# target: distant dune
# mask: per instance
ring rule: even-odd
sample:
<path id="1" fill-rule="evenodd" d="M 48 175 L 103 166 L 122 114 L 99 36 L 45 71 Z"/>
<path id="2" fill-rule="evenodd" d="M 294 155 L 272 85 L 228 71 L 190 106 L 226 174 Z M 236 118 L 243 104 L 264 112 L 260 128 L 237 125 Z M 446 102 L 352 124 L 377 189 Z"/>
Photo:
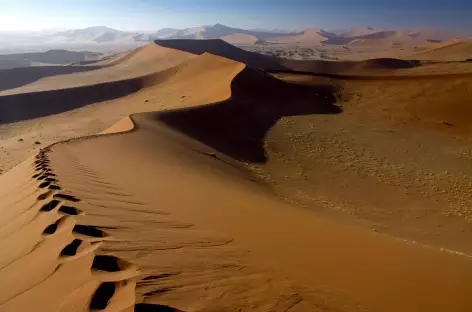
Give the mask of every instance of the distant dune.
<path id="1" fill-rule="evenodd" d="M 8 54 L 0 55 L 0 69 L 7 69 L 19 67 L 26 67 L 36 65 L 40 65 L 47 64 L 45 65 L 59 64 L 63 65 L 77 62 L 92 61 L 100 59 L 102 55 L 101 53 L 87 52 L 78 52 L 62 50 L 51 50 L 44 52 L 12 54 Z"/>
<path id="2" fill-rule="evenodd" d="M 33 92 L 39 92 L 93 85 L 126 79 L 130 79 L 145 76 L 176 65 L 194 56 L 186 52 L 171 50 L 151 44 L 134 51 L 122 54 L 112 58 L 85 66 L 62 67 L 58 68 L 38 67 L 30 70 L 33 74 L 24 74 L 27 69 L 13 69 L 2 73 L 9 76 L 9 80 L 0 80 L 0 96 Z M 79 74 L 64 76 L 74 70 L 82 72 Z"/>
<path id="3" fill-rule="evenodd" d="M 374 34 L 381 31 L 373 28 L 367 27 L 359 28 L 353 28 L 341 31 L 339 35 L 341 37 L 346 37 L 350 38 L 355 37 L 360 37 Z"/>
<path id="4" fill-rule="evenodd" d="M 420 52 L 414 55 L 415 58 L 429 60 L 440 60 L 459 61 L 463 61 L 472 59 L 472 41 L 453 41 L 451 42 L 447 42 L 440 44 L 438 44 L 434 47 L 425 51 Z"/>
<path id="5" fill-rule="evenodd" d="M 221 39 L 231 44 L 236 45 L 251 45 L 255 43 L 259 40 L 257 37 L 251 35 L 243 34 L 232 34 L 225 36 L 221 37 Z"/>
<path id="6" fill-rule="evenodd" d="M 368 27 L 359 27 L 331 32 L 316 28 L 277 31 L 258 29 L 253 30 L 231 27 L 217 23 L 213 25 L 199 26 L 182 29 L 166 28 L 150 32 L 136 31 L 123 31 L 103 26 L 99 26 L 55 32 L 41 32 L 34 35 L 29 33 L 0 33 L 0 40 L 3 49 L 21 52 L 25 49 L 33 51 L 42 51 L 46 49 L 57 48 L 72 50 L 88 50 L 109 53 L 110 51 L 116 53 L 136 48 L 158 39 L 222 39 L 232 44 L 244 46 L 275 45 L 285 45 L 289 46 L 300 45 L 305 47 L 325 45 L 335 49 L 339 46 L 348 45 L 352 42 L 356 44 L 354 48 L 363 48 L 363 44 L 368 48 L 390 48 L 394 45 L 403 49 L 411 49 L 433 43 L 439 43 L 455 39 L 465 39 L 460 36 L 442 31 L 430 29 L 412 29 L 408 30 L 386 29 L 375 29 Z M 388 37 L 392 40 L 390 44 L 379 43 L 378 40 L 383 41 Z"/>
<path id="7" fill-rule="evenodd" d="M 207 52 L 244 63 L 251 67 L 271 71 L 291 71 L 306 72 L 323 74 L 356 74 L 360 75 L 377 74 L 389 74 L 388 70 L 402 68 L 411 68 L 420 65 L 419 62 L 394 59 L 379 59 L 360 62 L 348 61 L 343 62 L 327 61 L 310 61 L 288 60 L 246 51 L 233 46 L 221 40 L 216 39 L 203 41 L 191 40 L 157 40 L 156 44 L 164 47 L 181 50 L 189 53 L 200 54 Z"/>
<path id="8" fill-rule="evenodd" d="M 421 62 L 387 58 L 358 62 L 346 61 L 342 62 L 326 61 L 298 61 L 276 58 L 242 50 L 220 39 L 212 40 L 158 40 L 153 44 L 97 62 L 91 62 L 86 66 L 81 66 L 58 68 L 43 67 L 31 70 L 29 75 L 26 70 L 13 70 L 3 73 L 11 78 L 3 80 L 0 84 L 1 95 L 9 95 L 30 92 L 35 92 L 91 85 L 144 76 L 176 65 L 199 54 L 207 52 L 241 62 L 251 67 L 269 71 L 294 71 L 318 74 L 349 75 L 390 75 L 392 70 L 422 66 Z M 464 51 L 462 60 L 466 59 L 468 45 L 465 43 L 461 45 L 451 45 L 458 51 Z M 79 71 L 83 73 L 64 76 L 72 71 Z M 245 34 L 240 39 L 244 40 L 249 39 Z M 427 54 L 420 58 L 428 59 Z"/>
<path id="9" fill-rule="evenodd" d="M 214 39 L 212 40 L 206 40 L 202 41 L 192 40 L 156 40 L 155 43 L 159 46 L 183 51 L 195 54 L 202 54 L 206 52 L 231 59 L 248 65 L 255 68 L 266 69 L 282 69 L 283 67 L 278 63 L 279 61 L 277 58 L 246 51 L 238 48 L 220 39 Z"/>
<path id="10" fill-rule="evenodd" d="M 319 44 L 323 41 L 328 40 L 321 29 L 307 29 L 300 33 L 296 34 L 286 34 L 286 36 L 269 38 L 268 42 L 274 43 L 285 44 L 294 44 L 298 43 L 303 44 Z"/>

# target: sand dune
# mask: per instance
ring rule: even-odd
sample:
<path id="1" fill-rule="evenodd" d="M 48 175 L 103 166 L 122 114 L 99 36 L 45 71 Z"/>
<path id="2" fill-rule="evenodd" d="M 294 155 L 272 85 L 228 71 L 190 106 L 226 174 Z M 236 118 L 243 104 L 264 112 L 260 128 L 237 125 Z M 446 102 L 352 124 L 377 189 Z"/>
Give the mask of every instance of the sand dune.
<path id="1" fill-rule="evenodd" d="M 320 29 L 307 29 L 302 32 L 292 35 L 287 35 L 279 37 L 268 38 L 267 41 L 271 43 L 288 44 L 293 44 L 298 43 L 303 45 L 309 44 L 311 45 L 316 44 L 320 44 L 328 38 L 322 33 L 324 32 Z"/>
<path id="2" fill-rule="evenodd" d="M 359 37 L 364 36 L 371 35 L 380 31 L 381 30 L 374 29 L 369 27 L 366 27 L 362 28 L 354 28 L 343 31 L 339 36 L 344 37 L 352 38 L 353 37 Z"/>
<path id="3" fill-rule="evenodd" d="M 0 97 L 3 121 L 9 122 L 49 115 L 104 100 L 109 104 L 102 117 L 111 113 L 114 104 L 155 112 L 133 114 L 99 134 L 74 138 L 50 145 L 0 177 L 0 262 L 0 311 L 38 310 L 43 311 L 229 311 L 469 311 L 472 307 L 470 295 L 472 278 L 469 233 L 455 218 L 468 219 L 470 210 L 450 211 L 450 222 L 435 209 L 443 203 L 443 198 L 426 195 L 416 202 L 403 195 L 401 185 L 408 185 L 416 200 L 426 184 L 439 179 L 445 185 L 466 186 L 457 173 L 472 170 L 469 163 L 455 155 L 413 153 L 432 141 L 435 149 L 444 141 L 456 142 L 452 132 L 468 134 L 470 74 L 403 78 L 421 68 L 417 62 L 387 59 L 358 62 L 288 62 L 239 50 L 220 40 L 199 41 L 165 40 L 121 56 L 93 73 L 128 68 L 136 77 L 53 91 L 52 79 L 42 84 L 43 91 L 30 94 L 26 85 L 18 94 Z M 431 172 L 444 171 L 444 163 L 449 165 L 451 184 L 425 173 L 421 188 L 400 175 L 413 168 L 389 165 L 399 153 L 419 167 L 428 162 Z M 365 219 L 336 218 L 318 209 L 331 190 L 340 197 L 336 212 L 342 208 Z M 421 135 L 433 135 L 416 124 L 447 117 L 437 141 L 414 139 Z M 394 123 L 407 126 L 404 133 L 378 127 L 377 121 L 384 127 Z M 63 75 L 64 85 L 72 85 L 81 79 Z M 361 195 L 367 206 L 349 206 Z M 340 76 L 335 78 L 313 75 L 317 72 Z M 278 79 L 263 71 L 280 71 Z M 414 232 L 401 232 L 397 222 Z M 380 146 L 361 145 L 363 139 Z M 375 221 L 377 226 L 373 232 L 369 222 Z M 400 183 L 390 182 L 395 173 Z M 440 222 L 442 228 L 427 228 Z M 361 166 L 369 162 L 371 172 Z M 311 72 L 303 76 L 297 70 Z M 384 182 L 374 182 L 378 175 Z"/>
<path id="4" fill-rule="evenodd" d="M 171 50 L 151 44 L 111 61 L 109 60 L 104 63 L 96 63 L 92 67 L 88 66 L 76 67 L 84 73 L 69 75 L 55 75 L 55 76 L 43 74 L 43 70 L 48 73 L 48 68 L 37 67 L 41 79 L 38 78 L 24 82 L 25 77 L 32 77 L 27 74 L 23 74 L 22 69 L 14 69 L 8 72 L 8 76 L 22 81 L 22 84 L 12 85 L 7 81 L 0 83 L 0 88 L 4 82 L 6 85 L 0 95 L 7 95 L 73 88 L 117 81 L 127 79 L 140 77 L 158 72 L 174 66 L 184 61 L 193 57 L 194 55 L 180 51 Z M 93 73 L 87 73 L 92 69 L 94 69 Z"/>
<path id="5" fill-rule="evenodd" d="M 68 75 L 66 74 L 85 72 L 98 69 L 94 67 L 66 66 L 43 66 L 41 67 L 36 67 L 16 68 L 12 69 L 0 70 L 0 92 L 5 90 L 14 89 L 34 82 L 46 77 L 49 77 L 59 75 Z"/>
<path id="6" fill-rule="evenodd" d="M 412 123 L 418 122 L 428 126 L 443 129 L 445 124 L 450 125 L 445 129 L 472 134 L 472 128 L 467 118 L 472 112 L 472 107 L 469 103 L 469 99 L 472 95 L 470 88 L 472 84 L 472 73 L 470 72 L 448 74 L 440 71 L 440 68 L 451 68 L 447 63 L 439 67 L 425 65 L 424 68 L 398 69 L 393 76 L 382 77 L 374 76 L 326 75 L 337 80 L 336 84 L 341 85 L 344 91 L 353 90 L 362 95 L 362 99 L 358 99 L 362 106 L 363 113 L 373 114 L 377 117 L 386 117 L 392 119 L 397 117 Z M 320 76 L 291 74 L 282 74 L 276 75 L 285 80 L 318 85 Z M 422 73 L 436 69 L 439 73 L 413 75 L 403 70 L 412 71 L 416 69 Z M 357 62 L 359 68 L 353 70 L 368 72 L 369 67 L 363 62 Z M 353 95 L 348 94 L 346 99 Z"/>
<path id="7" fill-rule="evenodd" d="M 353 28 L 341 32 L 333 33 L 327 32 L 321 29 L 307 29 L 298 33 L 281 36 L 264 38 L 268 43 L 283 44 L 297 44 L 303 46 L 317 46 L 321 45 L 333 48 L 344 45 L 368 48 L 370 47 L 399 48 L 410 50 L 416 46 L 420 47 L 432 43 L 440 43 L 457 38 L 454 35 L 438 31 L 428 30 L 410 30 L 406 31 L 386 30 L 378 30 L 370 28 Z"/>
<path id="8" fill-rule="evenodd" d="M 434 60 L 464 61 L 472 58 L 472 41 L 453 41 L 440 44 L 432 48 L 425 51 L 420 52 L 414 55 L 414 57 L 419 59 Z"/>
<path id="9" fill-rule="evenodd" d="M 291 71 L 326 74 L 357 74 L 361 75 L 390 74 L 392 69 L 409 68 L 422 65 L 418 62 L 408 60 L 392 59 L 376 59 L 358 62 L 352 61 L 337 62 L 333 61 L 311 61 L 291 60 L 268 56 L 242 50 L 227 43 L 219 39 L 202 41 L 188 40 L 157 40 L 156 44 L 163 47 L 184 51 L 189 53 L 200 54 L 207 52 L 244 63 L 251 67 L 269 71 Z"/>
<path id="10" fill-rule="evenodd" d="M 219 39 L 221 39 L 231 44 L 238 45 L 251 45 L 255 43 L 259 40 L 257 37 L 251 35 L 243 34 L 231 34 L 233 35 L 224 36 Z"/>
<path id="11" fill-rule="evenodd" d="M 142 89 L 151 87 L 158 84 L 180 82 L 182 81 L 187 82 L 191 79 L 198 79 L 202 72 L 209 69 L 210 73 L 206 75 L 207 79 L 213 75 L 220 77 L 221 73 L 227 70 L 231 71 L 234 65 L 237 71 L 238 65 L 231 63 L 228 68 L 227 63 L 224 59 L 204 54 L 193 62 L 185 62 L 175 67 L 152 74 L 141 77 L 113 82 L 98 84 L 87 86 L 56 90 L 8 95 L 0 97 L 0 123 L 7 123 L 41 117 L 47 116 L 82 107 L 90 104 L 114 99 L 135 93 Z M 220 90 L 216 87 L 220 84 L 226 84 L 229 82 L 223 80 L 213 84 L 213 90 Z"/>
<path id="12" fill-rule="evenodd" d="M 246 51 L 236 47 L 220 39 L 200 40 L 156 40 L 155 43 L 159 46 L 186 52 L 188 53 L 197 54 L 209 53 L 220 56 L 240 62 L 254 68 L 267 69 L 280 69 L 284 68 L 279 63 L 279 59 L 274 57 L 267 56 L 256 53 Z"/>
<path id="13" fill-rule="evenodd" d="M 352 82 L 353 85 L 359 84 L 355 88 L 363 89 L 364 99 L 367 103 L 367 97 L 374 99 L 376 94 L 369 91 L 378 87 L 384 91 L 383 96 L 398 93 L 394 100 L 397 103 L 395 112 L 386 113 L 394 106 L 392 102 L 384 99 L 381 101 L 370 102 L 372 106 L 367 110 L 385 115 L 388 114 L 390 119 L 399 116 L 412 118 L 414 122 L 420 122 L 430 126 L 449 131 L 463 132 L 472 134 L 472 126 L 468 120 L 468 116 L 472 113 L 472 107 L 469 100 L 472 96 L 472 92 L 470 88 L 472 85 L 472 76 L 469 75 L 461 77 L 447 76 L 432 78 L 422 78 L 413 82 L 408 80 L 390 81 L 381 81 L 373 82 L 368 84 L 360 82 Z M 408 86 L 413 83 L 415 86 Z M 418 94 L 425 94 L 419 97 Z M 450 129 L 444 129 L 445 126 Z"/>

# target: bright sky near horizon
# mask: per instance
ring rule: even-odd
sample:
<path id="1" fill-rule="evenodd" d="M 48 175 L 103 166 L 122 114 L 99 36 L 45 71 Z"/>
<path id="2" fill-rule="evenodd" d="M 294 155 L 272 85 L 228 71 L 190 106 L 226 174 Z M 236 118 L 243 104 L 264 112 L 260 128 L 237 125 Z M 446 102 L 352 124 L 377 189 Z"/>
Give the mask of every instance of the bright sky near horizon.
<path id="1" fill-rule="evenodd" d="M 166 27 L 175 28 L 182 28 L 221 23 L 229 26 L 242 28 L 293 29 L 312 27 L 321 27 L 327 29 L 333 29 L 349 27 L 368 26 L 380 28 L 413 28 L 424 27 L 449 30 L 472 34 L 472 0 L 290 0 L 153 0 L 82 0 L 78 1 L 66 0 L 0 0 L 0 31 L 41 30 L 55 28 L 83 28 L 93 26 L 106 26 L 122 30 L 155 30 Z"/>

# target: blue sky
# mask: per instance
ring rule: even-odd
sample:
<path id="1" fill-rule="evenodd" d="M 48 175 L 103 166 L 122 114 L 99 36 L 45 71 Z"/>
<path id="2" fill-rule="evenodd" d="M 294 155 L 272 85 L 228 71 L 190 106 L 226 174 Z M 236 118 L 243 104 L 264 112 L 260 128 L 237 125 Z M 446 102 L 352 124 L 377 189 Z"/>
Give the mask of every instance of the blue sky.
<path id="1" fill-rule="evenodd" d="M 15 0 L 0 0 L 0 30 L 37 30 L 53 28 L 82 28 L 92 26 L 106 26 L 122 30 L 155 30 L 166 27 L 181 28 L 219 23 L 240 28 L 294 29 L 310 27 L 318 27 L 329 29 L 363 26 L 369 26 L 379 28 L 433 28 L 457 31 L 463 33 L 472 33 L 472 0 L 289 0 L 194 0 L 78 0 L 43 0 L 39 1 Z"/>

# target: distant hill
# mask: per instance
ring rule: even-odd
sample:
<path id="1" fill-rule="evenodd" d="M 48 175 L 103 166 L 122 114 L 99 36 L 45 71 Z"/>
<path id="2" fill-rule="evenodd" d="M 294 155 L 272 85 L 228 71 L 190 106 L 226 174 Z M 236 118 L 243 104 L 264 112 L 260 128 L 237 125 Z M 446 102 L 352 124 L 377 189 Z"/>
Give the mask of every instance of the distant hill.
<path id="1" fill-rule="evenodd" d="M 155 39 L 222 39 L 233 44 L 253 44 L 257 42 L 263 41 L 268 38 L 289 35 L 286 33 L 278 33 L 271 31 L 249 30 L 234 28 L 220 24 L 216 24 L 211 26 L 205 26 L 190 28 L 188 28 L 178 31 L 167 37 L 161 37 Z"/>
<path id="2" fill-rule="evenodd" d="M 159 30 L 151 35 L 155 37 L 156 38 L 167 38 L 174 35 L 181 30 L 177 29 L 171 28 L 164 28 Z"/>
<path id="3" fill-rule="evenodd" d="M 376 29 L 369 27 L 353 28 L 329 32 L 318 28 L 311 28 L 294 31 L 281 31 L 257 29 L 251 30 L 231 27 L 220 24 L 194 27 L 182 29 L 166 28 L 155 31 L 123 31 L 103 26 L 98 26 L 72 30 L 22 33 L 0 32 L 0 46 L 3 50 L 24 51 L 43 51 L 47 49 L 55 49 L 104 51 L 99 47 L 110 46 L 116 48 L 123 47 L 122 50 L 131 49 L 158 39 L 222 39 L 229 43 L 236 45 L 271 44 L 333 45 L 369 45 L 385 47 L 395 45 L 414 45 L 419 46 L 434 43 L 440 43 L 459 38 L 459 36 L 438 30 L 402 30 Z"/>
<path id="4" fill-rule="evenodd" d="M 370 27 L 362 27 L 358 28 L 352 28 L 346 29 L 342 31 L 337 35 L 340 37 L 349 38 L 370 35 L 374 33 L 379 32 L 380 31 Z"/>
<path id="5" fill-rule="evenodd" d="M 113 42 L 127 40 L 134 40 L 133 37 L 137 35 L 137 33 L 129 32 L 125 32 L 110 28 L 102 26 L 98 26 L 96 27 L 91 27 L 83 29 L 68 30 L 68 31 L 53 34 L 51 40 L 53 41 L 68 42 L 66 41 L 75 42 L 93 42 L 100 43 Z"/>
<path id="6" fill-rule="evenodd" d="M 424 45 L 430 43 L 438 43 L 448 41 L 458 37 L 457 35 L 437 30 L 407 30 L 401 31 L 395 30 L 375 29 L 370 27 L 356 28 L 351 28 L 336 32 L 331 32 L 316 28 L 310 28 L 298 31 L 290 32 L 278 32 L 259 30 L 248 30 L 230 27 L 220 24 L 216 24 L 212 26 L 204 26 L 184 29 L 173 33 L 167 37 L 162 36 L 158 39 L 222 39 L 230 43 L 238 45 L 265 44 L 287 44 L 326 45 L 373 44 L 377 42 L 383 46 L 386 42 L 390 45 Z"/>

